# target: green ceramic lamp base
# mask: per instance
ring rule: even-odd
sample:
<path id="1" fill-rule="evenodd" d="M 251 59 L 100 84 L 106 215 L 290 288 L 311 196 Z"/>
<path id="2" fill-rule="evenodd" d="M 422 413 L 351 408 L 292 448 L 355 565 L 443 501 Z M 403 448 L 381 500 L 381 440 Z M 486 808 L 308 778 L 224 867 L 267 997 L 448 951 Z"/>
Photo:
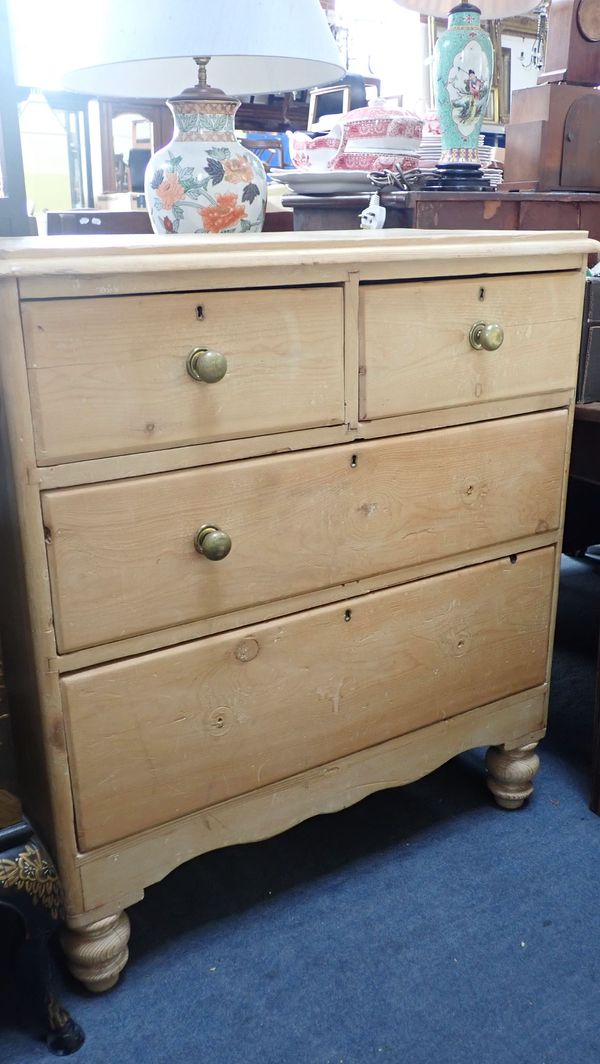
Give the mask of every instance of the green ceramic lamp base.
<path id="1" fill-rule="evenodd" d="M 440 187 L 471 190 L 482 184 L 487 187 L 479 162 L 478 150 L 481 127 L 488 106 L 493 72 L 493 49 L 490 35 L 480 26 L 481 10 L 472 3 L 461 3 L 450 10 L 447 29 L 437 41 L 434 58 L 434 65 L 438 114 L 441 130 L 441 155 L 438 170 L 440 174 Z"/>

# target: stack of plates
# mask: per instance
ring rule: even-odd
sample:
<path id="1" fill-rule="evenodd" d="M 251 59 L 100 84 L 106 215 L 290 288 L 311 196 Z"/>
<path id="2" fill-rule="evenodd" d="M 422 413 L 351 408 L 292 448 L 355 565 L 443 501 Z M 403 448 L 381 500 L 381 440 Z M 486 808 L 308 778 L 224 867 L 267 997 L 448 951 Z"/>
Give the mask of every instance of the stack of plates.
<path id="1" fill-rule="evenodd" d="M 421 142 L 419 152 L 419 158 L 421 167 L 426 168 L 431 168 L 436 166 L 439 160 L 441 149 L 441 136 L 437 135 L 425 135 Z"/>
<path id="2" fill-rule="evenodd" d="M 438 164 L 441 153 L 441 136 L 431 135 L 427 135 L 423 137 L 420 145 L 419 154 L 420 164 L 422 168 L 430 168 L 434 167 Z M 480 164 L 484 169 L 490 165 L 492 154 L 492 147 L 484 144 L 484 137 L 480 135 L 478 152 Z"/>

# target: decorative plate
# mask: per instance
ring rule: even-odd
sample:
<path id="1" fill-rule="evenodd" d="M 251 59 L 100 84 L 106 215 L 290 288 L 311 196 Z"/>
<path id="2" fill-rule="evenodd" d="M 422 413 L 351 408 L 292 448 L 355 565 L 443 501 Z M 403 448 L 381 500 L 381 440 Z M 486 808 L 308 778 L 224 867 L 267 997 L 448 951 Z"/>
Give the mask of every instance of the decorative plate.
<path id="1" fill-rule="evenodd" d="M 305 171 L 294 169 L 270 169 L 269 176 L 278 182 L 286 185 L 294 192 L 298 194 L 325 194 L 369 192 L 374 191 L 374 186 L 370 183 L 368 171 L 328 171 L 320 172 L 312 170 Z"/>

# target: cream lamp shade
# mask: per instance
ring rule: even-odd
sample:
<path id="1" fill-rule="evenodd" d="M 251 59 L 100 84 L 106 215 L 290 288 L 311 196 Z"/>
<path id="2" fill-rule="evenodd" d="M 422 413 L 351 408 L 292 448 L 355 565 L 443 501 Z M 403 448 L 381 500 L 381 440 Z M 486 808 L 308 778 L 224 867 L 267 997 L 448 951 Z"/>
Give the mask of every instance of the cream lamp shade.
<path id="1" fill-rule="evenodd" d="M 144 0 L 143 5 L 131 0 L 94 0 L 89 17 L 84 20 L 82 0 L 12 0 L 10 9 L 18 84 L 55 88 L 58 76 L 64 88 L 101 97 L 164 98 L 175 95 L 195 80 L 194 56 L 210 56 L 209 82 L 230 94 L 261 94 L 307 88 L 337 80 L 345 73 L 339 52 L 319 0 Z M 54 71 L 52 86 L 41 80 L 44 71 Z"/>
<path id="2" fill-rule="evenodd" d="M 496 20 L 524 14 L 530 12 L 535 5 L 529 0 L 483 0 L 479 2 L 473 0 L 474 5 L 479 8 L 482 18 L 488 20 Z M 447 18 L 450 10 L 455 5 L 449 0 L 395 0 L 399 5 L 405 8 L 417 11 L 421 14 Z"/>

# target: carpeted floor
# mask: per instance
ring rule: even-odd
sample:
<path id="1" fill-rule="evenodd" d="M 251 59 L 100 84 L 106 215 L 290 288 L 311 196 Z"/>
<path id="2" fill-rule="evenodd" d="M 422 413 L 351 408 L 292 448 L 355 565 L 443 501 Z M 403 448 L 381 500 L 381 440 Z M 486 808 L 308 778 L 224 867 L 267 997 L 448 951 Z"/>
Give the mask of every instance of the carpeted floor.
<path id="1" fill-rule="evenodd" d="M 561 589 L 549 734 L 541 748 L 542 766 L 533 799 L 521 812 L 497 810 L 484 787 L 483 750 L 464 754 L 415 785 L 374 795 L 339 815 L 317 818 L 265 843 L 213 853 L 188 864 L 146 892 L 146 899 L 132 910 L 131 960 L 120 985 L 100 999 L 86 995 L 61 971 L 66 1002 L 87 1031 L 86 1043 L 74 1060 L 81 1064 L 397 1064 L 597 1064 L 600 1060 L 600 819 L 588 810 L 593 683 L 600 596 L 600 563 L 565 560 Z M 15 998 L 7 989 L 0 1006 L 0 1063 L 21 1064 L 53 1059 L 16 1018 Z"/>

